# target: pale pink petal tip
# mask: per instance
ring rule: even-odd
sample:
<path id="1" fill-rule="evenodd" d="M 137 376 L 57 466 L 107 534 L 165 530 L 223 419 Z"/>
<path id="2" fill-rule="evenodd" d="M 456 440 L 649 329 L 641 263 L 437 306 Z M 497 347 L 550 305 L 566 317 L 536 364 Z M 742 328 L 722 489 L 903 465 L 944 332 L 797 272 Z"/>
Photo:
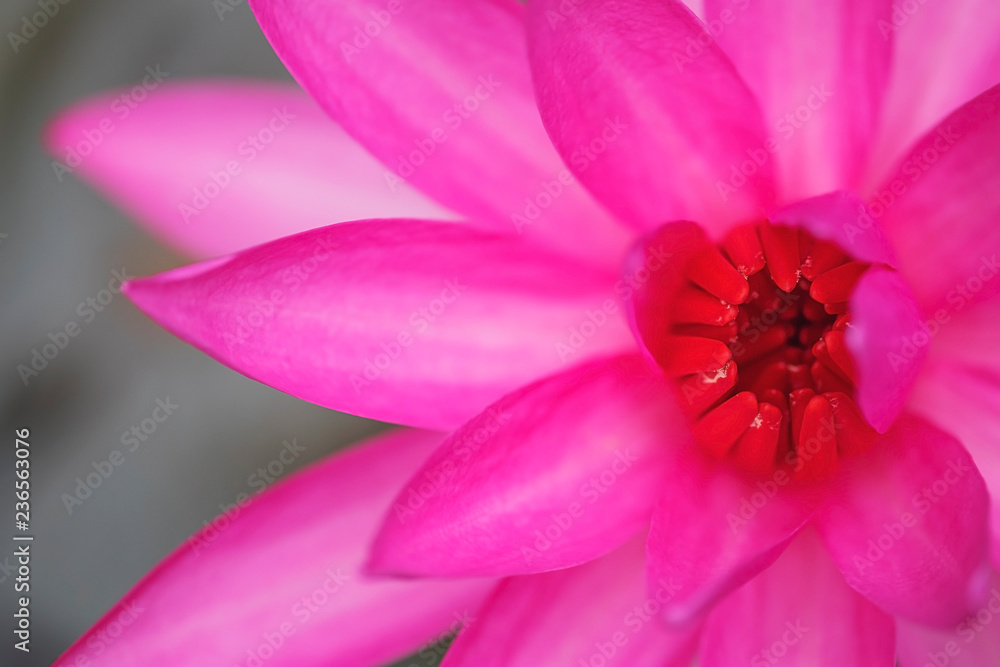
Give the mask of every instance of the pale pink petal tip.
<path id="1" fill-rule="evenodd" d="M 222 81 L 167 81 L 146 88 L 142 85 L 96 96 L 65 109 L 45 126 L 42 139 L 53 158 L 52 168 L 58 181 L 80 176 L 166 243 L 198 258 L 228 253 L 301 231 L 347 220 L 383 217 L 457 218 L 456 214 L 428 199 L 405 183 L 389 184 L 385 167 L 337 126 L 305 93 L 293 86 L 279 83 Z"/>

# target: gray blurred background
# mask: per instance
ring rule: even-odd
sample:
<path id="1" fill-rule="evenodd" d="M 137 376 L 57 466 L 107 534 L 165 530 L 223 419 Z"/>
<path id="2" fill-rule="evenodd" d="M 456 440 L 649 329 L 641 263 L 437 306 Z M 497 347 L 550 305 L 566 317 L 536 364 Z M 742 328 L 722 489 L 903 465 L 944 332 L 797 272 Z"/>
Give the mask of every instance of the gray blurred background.
<path id="1" fill-rule="evenodd" d="M 16 369 L 77 315 L 76 306 L 105 287 L 115 268 L 146 276 L 190 261 L 163 248 L 77 179 L 57 180 L 39 141 L 40 128 L 56 111 L 81 97 L 141 80 L 146 64 L 159 64 L 176 79 L 211 76 L 288 77 L 242 0 L 221 18 L 210 0 L 71 0 L 15 54 L 7 33 L 20 31 L 23 17 L 39 10 L 35 0 L 4 0 L 0 7 L 0 239 L 0 614 L 0 665 L 48 665 L 159 560 L 247 489 L 247 476 L 280 453 L 282 439 L 296 438 L 307 450 L 295 465 L 302 466 L 379 429 L 377 423 L 336 413 L 297 400 L 237 375 L 162 331 L 118 294 L 26 388 Z M 14 430 L 31 429 L 33 559 L 31 591 L 32 637 L 30 656 L 13 649 L 13 467 Z M 157 398 L 181 406 L 70 516 L 61 498 L 117 447 L 122 433 L 151 415 Z"/>

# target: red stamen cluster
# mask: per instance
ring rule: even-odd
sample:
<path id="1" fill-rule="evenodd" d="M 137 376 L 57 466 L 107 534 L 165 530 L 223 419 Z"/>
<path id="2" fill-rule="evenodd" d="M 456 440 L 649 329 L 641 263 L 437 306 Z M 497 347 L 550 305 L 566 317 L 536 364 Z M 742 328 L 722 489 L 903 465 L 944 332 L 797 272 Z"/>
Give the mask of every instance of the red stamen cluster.
<path id="1" fill-rule="evenodd" d="M 672 328 L 664 369 L 678 380 L 682 405 L 692 420 L 696 440 L 715 457 L 730 459 L 745 470 L 764 476 L 784 468 L 800 481 L 823 478 L 835 471 L 839 459 L 866 450 L 875 434 L 854 402 L 856 371 L 844 338 L 850 319 L 847 305 L 855 284 L 870 265 L 853 260 L 832 243 L 816 239 L 803 230 L 764 223 L 735 228 L 718 248 L 708 244 L 693 256 L 686 269 L 687 281 L 671 303 Z"/>

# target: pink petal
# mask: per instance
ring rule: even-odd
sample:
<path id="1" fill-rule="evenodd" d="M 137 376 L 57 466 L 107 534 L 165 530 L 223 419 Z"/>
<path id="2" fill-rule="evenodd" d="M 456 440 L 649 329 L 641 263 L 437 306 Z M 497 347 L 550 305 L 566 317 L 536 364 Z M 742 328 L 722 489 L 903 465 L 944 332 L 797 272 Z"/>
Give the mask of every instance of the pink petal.
<path id="1" fill-rule="evenodd" d="M 697 16 L 700 18 L 705 18 L 705 0 L 684 0 L 684 4 Z"/>
<path id="2" fill-rule="evenodd" d="M 515 0 L 429 0 L 414 11 L 400 0 L 322 0 L 306 2 L 287 0 L 251 0 L 250 4 L 267 38 L 294 77 L 346 131 L 386 165 L 397 183 L 408 182 L 468 218 L 502 231 L 535 237 L 574 253 L 615 263 L 628 242 L 624 231 L 572 178 L 547 140 L 535 105 L 524 42 L 523 9 Z"/>
<path id="3" fill-rule="evenodd" d="M 973 304 L 958 296 L 943 307 L 927 314 L 925 331 L 928 335 L 916 341 L 923 346 L 930 345 L 930 358 L 959 361 L 969 366 L 986 368 L 1000 374 L 1000 347 L 996 344 L 1000 336 L 1000 297 Z"/>
<path id="4" fill-rule="evenodd" d="M 817 525 L 832 556 L 849 584 L 889 613 L 932 625 L 954 624 L 983 601 L 988 574 L 987 535 L 988 496 L 983 480 L 968 454 L 957 440 L 917 417 L 903 415 L 866 457 L 846 461 L 840 484 L 829 503 L 817 514 Z"/>
<path id="5" fill-rule="evenodd" d="M 790 2 L 786 0 L 755 0 L 749 3 L 735 3 L 731 0 L 707 0 L 706 14 L 721 46 L 731 59 L 761 105 L 766 126 L 772 128 L 770 153 L 774 160 L 780 201 L 788 202 L 840 188 L 857 188 L 872 139 L 876 131 L 890 69 L 892 42 L 881 34 L 877 23 L 890 17 L 891 0 L 829 0 L 822 2 Z"/>
<path id="6" fill-rule="evenodd" d="M 750 479 L 728 465 L 709 459 L 698 450 L 675 448 L 668 482 L 662 486 L 654 513 L 647 547 L 648 577 L 651 586 L 662 580 L 674 582 L 678 591 L 665 608 L 665 616 L 671 623 L 684 624 L 700 616 L 720 599 L 768 567 L 783 551 L 790 540 L 809 519 L 818 501 L 817 490 L 790 486 L 791 474 L 782 470 L 765 479 Z"/>
<path id="7" fill-rule="evenodd" d="M 909 287 L 896 272 L 875 267 L 865 273 L 856 286 L 850 303 L 851 322 L 846 335 L 846 341 L 857 367 L 858 378 L 856 400 L 864 415 L 874 428 L 884 434 L 904 408 L 910 392 L 917 379 L 927 352 L 927 348 L 911 345 L 922 333 L 923 318 Z"/>
<path id="8" fill-rule="evenodd" d="M 902 353 L 912 355 L 918 350 L 929 349 L 927 362 L 921 372 L 908 402 L 908 407 L 959 439 L 972 456 L 990 491 L 991 505 L 991 530 L 994 563 L 1000 565 L 1000 437 L 1000 422 L 996 408 L 1000 403 L 1000 349 L 997 345 L 1000 322 L 1000 298 L 972 305 L 962 298 L 956 298 L 945 306 L 927 314 L 921 329 L 911 337 Z"/>
<path id="9" fill-rule="evenodd" d="M 921 305 L 929 311 L 961 299 L 968 302 L 983 301 L 1000 293 L 1000 280 L 995 279 L 1000 271 L 997 255 L 1000 250 L 1000 227 L 995 223 L 1000 215 L 1000 88 L 1000 84 L 973 100 L 947 118 L 919 142 L 898 165 L 893 175 L 883 183 L 869 201 L 873 211 L 880 217 L 898 252 L 901 271 L 911 284 Z"/>
<path id="10" fill-rule="evenodd" d="M 879 223 L 860 199 L 853 192 L 837 191 L 791 204 L 769 214 L 768 219 L 772 224 L 803 228 L 816 238 L 832 242 L 856 260 L 896 267 L 897 263 L 890 240 Z"/>
<path id="11" fill-rule="evenodd" d="M 514 237 L 492 235 L 455 224 L 405 220 L 350 222 L 299 234 L 233 255 L 126 284 L 127 292 L 136 304 L 164 327 L 235 370 L 292 395 L 334 409 L 386 421 L 444 429 L 454 428 L 508 391 L 573 361 L 634 348 L 634 342 L 611 295 L 615 278 L 543 250 L 530 248 Z"/>
<path id="12" fill-rule="evenodd" d="M 735 665 L 771 665 L 780 663 L 813 667 L 890 667 L 895 664 L 895 633 L 894 620 L 848 586 L 819 541 L 810 530 L 800 535 L 773 565 L 719 604 L 709 617 L 702 639 L 701 667 L 731 667 Z"/>
<path id="13" fill-rule="evenodd" d="M 994 571 L 992 578 L 989 598 L 982 606 L 955 626 L 946 630 L 933 629 L 906 622 L 901 619 L 897 621 L 898 653 L 900 667 L 946 666 L 951 667 L 980 667 L 995 664 L 1000 651 L 1000 576 Z"/>
<path id="14" fill-rule="evenodd" d="M 671 407 L 672 396 L 665 380 L 636 355 L 584 364 L 510 394 L 454 433 L 431 457 L 398 496 L 372 551 L 372 569 L 379 572 L 439 576 L 534 573 L 577 565 L 607 553 L 643 529 L 648 524 L 656 489 L 662 484 L 667 452 L 681 439 L 682 423 Z"/>
<path id="15" fill-rule="evenodd" d="M 577 0 L 539 0 L 528 4 L 528 30 L 532 64 L 542 117 L 558 150 L 580 179 L 611 211 L 643 230 L 674 220 L 693 219 L 718 235 L 734 222 L 760 216 L 773 199 L 771 165 L 767 159 L 764 124 L 755 99 L 732 65 L 690 10 L 677 0 Z M 709 43 L 693 57 L 684 54 L 698 39 Z"/>
<path id="16" fill-rule="evenodd" d="M 870 171 L 875 185 L 910 144 L 960 106 L 1000 81 L 1000 5 L 993 0 L 952 0 L 948 2 L 921 2 L 895 2 L 890 20 L 879 25 L 879 30 L 895 43 L 895 63 L 886 100 L 881 133 L 873 157 Z"/>
<path id="17" fill-rule="evenodd" d="M 364 667 L 403 656 L 447 629 L 454 618 L 475 610 L 493 585 L 488 581 L 415 582 L 375 581 L 359 571 L 374 528 L 396 489 L 434 447 L 441 435 L 399 430 L 337 456 L 241 504 L 191 538 L 146 577 L 96 625 L 60 658 L 56 665 L 149 666 L 249 664 L 255 657 L 269 665 Z"/>
<path id="18" fill-rule="evenodd" d="M 592 562 L 573 568 L 544 574 L 506 579 L 496 590 L 480 611 L 478 621 L 452 643 L 441 667 L 527 667 L 611 664 L 633 667 L 689 667 L 695 651 L 697 631 L 670 632 L 658 621 L 657 612 L 671 594 L 669 581 L 651 593 L 647 592 L 643 570 L 644 555 L 643 540 L 639 538 Z"/>
<path id="19" fill-rule="evenodd" d="M 990 493 L 991 507 L 990 513 L 993 561 L 1000 568 L 1000 435 L 1000 417 L 996 411 L 1000 401 L 1000 365 L 989 369 L 957 363 L 945 357 L 932 357 L 915 388 L 910 406 L 936 425 L 959 438 L 972 457 L 984 479 Z"/>
<path id="20" fill-rule="evenodd" d="M 63 167 L 93 185 L 166 242 L 195 256 L 212 256 L 236 251 L 290 234 L 345 220 L 380 217 L 425 217 L 444 220 L 455 215 L 405 184 L 390 191 L 382 166 L 329 119 L 304 93 L 292 86 L 258 82 L 211 81 L 205 82 L 164 83 L 133 107 L 123 102 L 122 91 L 95 97 L 63 111 L 47 128 L 45 138 L 59 181 L 67 177 Z"/>

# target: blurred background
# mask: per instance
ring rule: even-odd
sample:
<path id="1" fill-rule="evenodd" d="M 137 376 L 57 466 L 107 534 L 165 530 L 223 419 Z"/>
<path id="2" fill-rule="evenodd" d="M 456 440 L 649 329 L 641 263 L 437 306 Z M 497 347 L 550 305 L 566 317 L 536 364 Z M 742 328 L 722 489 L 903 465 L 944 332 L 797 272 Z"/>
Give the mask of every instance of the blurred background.
<path id="1" fill-rule="evenodd" d="M 332 412 L 286 396 L 227 369 L 159 329 L 122 296 L 117 294 L 45 368 L 25 384 L 17 369 L 71 321 L 79 321 L 78 304 L 101 293 L 117 269 L 141 277 L 189 262 L 161 246 L 77 178 L 58 179 L 38 137 L 45 122 L 59 109 L 84 96 L 140 81 L 146 66 L 158 64 L 176 80 L 204 77 L 289 78 L 260 31 L 244 0 L 86 0 L 60 0 L 58 13 L 15 51 L 9 33 L 20 33 L 25 18 L 40 10 L 36 0 L 5 0 L 0 6 L 0 157 L 0 434 L 0 611 L 4 620 L 0 644 L 0 665 L 48 665 L 170 551 L 248 489 L 248 475 L 277 457 L 284 440 L 295 439 L 306 451 L 282 476 L 380 429 L 377 423 Z M 14 430 L 30 428 L 33 548 L 31 591 L 32 639 L 30 656 L 13 649 L 14 566 L 13 547 Z M 63 499 L 117 447 L 122 433 L 150 416 L 159 399 L 180 406 L 86 500 L 69 511 Z"/>

